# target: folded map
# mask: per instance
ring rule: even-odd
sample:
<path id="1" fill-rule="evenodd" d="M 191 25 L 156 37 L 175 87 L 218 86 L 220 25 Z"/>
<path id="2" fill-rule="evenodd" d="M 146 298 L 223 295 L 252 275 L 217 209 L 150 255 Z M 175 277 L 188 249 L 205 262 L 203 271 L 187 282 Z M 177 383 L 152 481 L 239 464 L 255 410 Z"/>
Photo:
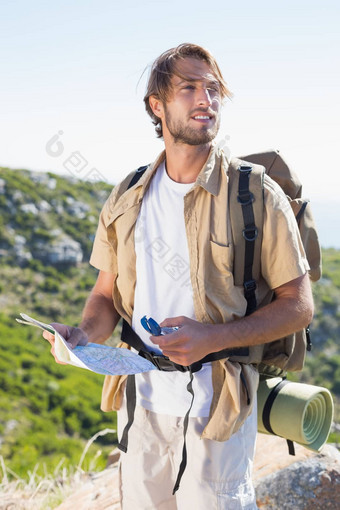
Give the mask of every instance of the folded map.
<path id="1" fill-rule="evenodd" d="M 105 375 L 128 375 L 145 372 L 157 369 L 150 361 L 143 358 L 137 354 L 127 349 L 121 348 L 117 348 L 95 343 L 89 343 L 84 346 L 77 346 L 72 349 L 60 333 L 53 328 L 50 324 L 46 324 L 23 313 L 19 313 L 22 319 L 16 319 L 19 323 L 36 326 L 55 335 L 55 354 L 59 361 Z"/>

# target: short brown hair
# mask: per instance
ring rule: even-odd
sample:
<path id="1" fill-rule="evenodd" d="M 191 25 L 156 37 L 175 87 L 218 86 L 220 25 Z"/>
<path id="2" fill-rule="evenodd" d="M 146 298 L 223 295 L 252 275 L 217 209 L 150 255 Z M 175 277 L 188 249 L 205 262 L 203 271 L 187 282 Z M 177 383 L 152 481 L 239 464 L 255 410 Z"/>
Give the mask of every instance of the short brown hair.
<path id="1" fill-rule="evenodd" d="M 150 116 L 154 125 L 158 137 L 162 138 L 162 126 L 161 121 L 153 112 L 149 103 L 149 97 L 154 96 L 161 100 L 164 104 L 167 100 L 171 90 L 170 81 L 172 76 L 175 75 L 182 77 L 179 72 L 177 66 L 178 61 L 182 60 L 187 57 L 192 57 L 204 61 L 210 66 L 212 73 L 219 83 L 220 88 L 221 98 L 230 97 L 232 96 L 223 77 L 219 67 L 215 59 L 209 51 L 197 45 L 188 43 L 184 43 L 174 48 L 172 48 L 161 54 L 154 62 L 151 68 L 144 101 L 146 110 Z"/>

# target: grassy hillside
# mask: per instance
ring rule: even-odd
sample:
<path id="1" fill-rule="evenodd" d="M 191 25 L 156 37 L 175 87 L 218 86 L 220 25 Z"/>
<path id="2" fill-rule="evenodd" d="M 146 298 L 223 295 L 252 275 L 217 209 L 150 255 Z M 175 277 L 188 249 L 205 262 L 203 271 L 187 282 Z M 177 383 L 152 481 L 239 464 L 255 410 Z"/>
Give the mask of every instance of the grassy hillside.
<path id="1" fill-rule="evenodd" d="M 23 311 L 46 322 L 57 321 L 77 326 L 84 302 L 96 279 L 96 271 L 88 265 L 88 261 L 99 212 L 111 188 L 105 183 L 93 184 L 51 174 L 38 174 L 22 170 L 0 169 L 0 403 L 0 452 L 7 467 L 22 477 L 37 466 L 38 472 L 51 471 L 63 460 L 65 465 L 77 465 L 86 441 L 97 432 L 106 428 L 115 428 L 115 413 L 102 413 L 99 408 L 103 377 L 81 369 L 56 364 L 49 352 L 49 344 L 43 339 L 39 330 L 17 324 L 14 319 Z M 313 286 L 317 313 L 312 325 L 313 352 L 308 354 L 305 370 L 294 378 L 328 387 L 336 398 L 340 397 L 340 349 L 338 340 L 340 331 L 340 251 L 329 249 L 323 252 L 324 268 L 322 280 Z M 84 467 L 95 458 L 99 469 L 105 464 L 106 455 L 116 439 L 113 434 L 99 437 L 87 455 Z M 70 258 L 62 258 L 72 240 L 77 241 Z M 74 253 L 81 258 L 82 262 L 71 259 Z M 340 411 L 337 409 L 337 421 L 340 421 Z"/>
<path id="2" fill-rule="evenodd" d="M 40 330 L 16 323 L 15 319 L 21 311 L 46 322 L 57 321 L 73 325 L 78 324 L 85 300 L 95 281 L 97 272 L 88 264 L 88 260 L 99 212 L 111 189 L 106 183 L 93 184 L 48 174 L 34 174 L 30 172 L 0 169 L 0 177 L 6 184 L 0 197 L 0 311 L 0 452 L 7 468 L 22 476 L 36 468 L 39 473 L 52 472 L 61 461 L 64 466 L 77 465 L 87 440 L 97 432 L 106 428 L 116 428 L 116 418 L 114 413 L 102 413 L 99 408 L 103 376 L 73 367 L 56 364 L 49 351 L 51 346 L 43 338 Z M 70 237 L 76 240 L 82 253 L 83 262 L 60 261 L 54 265 L 45 260 L 46 250 L 41 257 L 41 243 L 51 247 L 56 239 Z M 96 457 L 97 468 L 105 466 L 107 454 L 116 439 L 115 435 L 109 434 L 98 439 L 87 455 L 84 467 Z M 38 206 L 36 212 L 31 204 Z"/>
<path id="3" fill-rule="evenodd" d="M 114 427 L 115 421 L 113 413 L 105 414 L 98 409 L 102 376 L 68 366 L 55 364 L 49 352 L 48 344 L 37 331 L 27 327 L 13 327 L 12 319 L 1 313 L 0 336 L 0 406 L 1 410 L 0 433 L 2 442 L 1 453 L 7 466 L 22 476 L 39 462 L 42 471 L 45 463 L 49 472 L 65 457 L 65 465 L 78 463 L 86 439 L 105 427 Z M 102 438 L 102 443 L 112 444 L 113 437 Z"/>

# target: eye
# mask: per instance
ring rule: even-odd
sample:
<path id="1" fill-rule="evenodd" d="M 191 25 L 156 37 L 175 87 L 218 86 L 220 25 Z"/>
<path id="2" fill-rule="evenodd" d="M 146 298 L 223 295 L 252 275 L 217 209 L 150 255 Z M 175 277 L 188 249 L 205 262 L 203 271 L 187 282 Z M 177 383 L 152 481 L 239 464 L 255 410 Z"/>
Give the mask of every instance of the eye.
<path id="1" fill-rule="evenodd" d="M 220 89 L 219 91 L 219 86 L 217 85 L 212 85 L 207 88 L 208 90 L 213 92 L 215 93 L 219 93 Z"/>
<path id="2" fill-rule="evenodd" d="M 190 90 L 194 90 L 195 89 L 194 85 L 189 84 L 185 86 L 184 89 Z"/>

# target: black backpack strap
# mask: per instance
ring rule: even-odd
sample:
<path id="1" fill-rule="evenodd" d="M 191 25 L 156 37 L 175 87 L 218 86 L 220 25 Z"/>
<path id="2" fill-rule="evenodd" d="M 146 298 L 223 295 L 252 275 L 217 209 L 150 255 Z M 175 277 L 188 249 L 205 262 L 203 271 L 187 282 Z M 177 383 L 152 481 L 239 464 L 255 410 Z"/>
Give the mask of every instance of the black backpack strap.
<path id="1" fill-rule="evenodd" d="M 301 206 L 301 207 L 298 213 L 296 214 L 295 219 L 296 217 L 296 221 L 299 225 L 300 220 L 304 214 L 306 208 L 309 202 L 309 200 L 306 200 Z"/>
<path id="2" fill-rule="evenodd" d="M 245 347 L 226 349 L 216 352 L 211 353 L 200 360 L 194 363 L 189 367 L 177 364 L 171 361 L 170 359 L 163 355 L 158 355 L 150 351 L 148 351 L 144 343 L 136 332 L 131 327 L 126 320 L 123 320 L 121 336 L 121 340 L 138 351 L 138 354 L 148 360 L 155 365 L 158 370 L 165 371 L 178 371 L 183 372 L 192 371 L 193 373 L 199 371 L 204 363 L 215 361 L 233 356 L 249 356 L 249 348 Z"/>
<path id="3" fill-rule="evenodd" d="M 149 166 L 150 165 L 144 165 L 146 166 L 142 166 L 137 169 L 129 184 L 127 189 L 128 189 L 135 185 L 139 180 L 145 172 Z"/>
<path id="4" fill-rule="evenodd" d="M 189 407 L 184 418 L 183 425 L 183 435 L 184 441 L 183 439 L 182 459 L 180 464 L 178 473 L 174 488 L 173 489 L 173 495 L 176 493 L 180 486 L 180 482 L 182 478 L 184 472 L 186 468 L 187 462 L 186 436 L 189 422 L 189 417 L 192 406 L 194 401 L 193 378 L 193 374 L 190 369 L 190 378 L 189 382 L 187 386 L 187 390 L 191 395 L 191 402 Z"/>
<path id="5" fill-rule="evenodd" d="M 122 436 L 120 440 L 117 445 L 120 450 L 126 453 L 128 448 L 128 433 L 133 423 L 136 405 L 136 392 L 135 375 L 133 374 L 127 377 L 126 391 L 127 409 L 127 415 L 128 421 L 123 431 Z"/>
<path id="6" fill-rule="evenodd" d="M 257 286 L 256 282 L 253 278 L 253 269 L 255 242 L 258 235 L 258 230 L 255 224 L 254 212 L 253 207 L 254 195 L 249 189 L 249 182 L 250 174 L 254 168 L 250 165 L 242 164 L 238 167 L 239 175 L 239 180 L 237 201 L 241 204 L 244 224 L 244 228 L 242 234 L 245 241 L 244 272 L 243 286 L 244 288 L 244 294 L 247 301 L 247 306 L 246 315 L 249 315 L 255 311 L 257 306 L 255 290 Z"/>
<path id="7" fill-rule="evenodd" d="M 290 383 L 286 379 L 282 379 L 278 384 L 274 386 L 268 396 L 262 412 L 262 421 L 265 428 L 270 434 L 277 435 L 273 430 L 271 426 L 270 419 L 270 415 L 273 404 L 276 398 L 283 387 Z M 295 455 L 295 449 L 294 444 L 292 440 L 286 439 L 288 447 L 289 455 Z"/>

